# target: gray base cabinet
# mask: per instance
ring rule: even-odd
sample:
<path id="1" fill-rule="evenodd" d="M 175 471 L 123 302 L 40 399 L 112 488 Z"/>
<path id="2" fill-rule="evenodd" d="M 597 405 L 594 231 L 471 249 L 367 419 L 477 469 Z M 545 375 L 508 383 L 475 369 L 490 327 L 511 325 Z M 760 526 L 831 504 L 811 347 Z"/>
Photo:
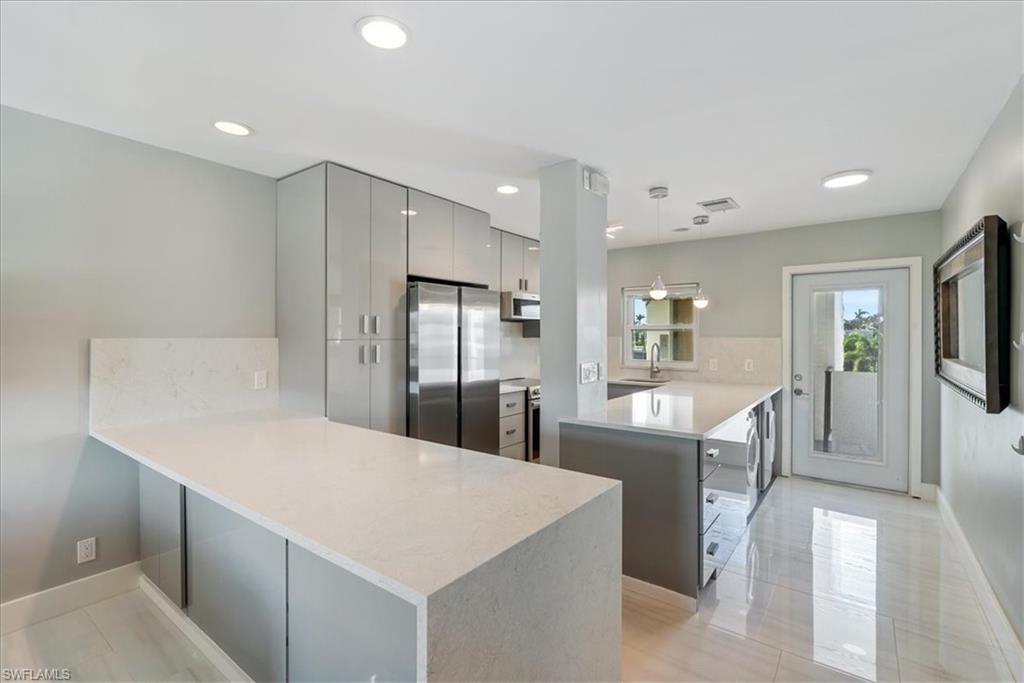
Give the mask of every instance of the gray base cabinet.
<path id="1" fill-rule="evenodd" d="M 187 615 L 256 681 L 286 681 L 286 543 L 284 539 L 190 490 L 186 494 L 187 564 L 188 570 Z"/>
<path id="2" fill-rule="evenodd" d="M 173 602 L 180 607 L 184 605 L 183 573 L 184 559 L 182 546 L 184 490 L 182 486 L 147 467 L 139 465 L 140 552 L 142 572 Z"/>
<path id="3" fill-rule="evenodd" d="M 417 627 L 416 610 L 413 605 L 293 544 L 288 545 L 288 597 L 289 680 L 296 681 L 413 681 L 417 678 L 416 663 Z"/>

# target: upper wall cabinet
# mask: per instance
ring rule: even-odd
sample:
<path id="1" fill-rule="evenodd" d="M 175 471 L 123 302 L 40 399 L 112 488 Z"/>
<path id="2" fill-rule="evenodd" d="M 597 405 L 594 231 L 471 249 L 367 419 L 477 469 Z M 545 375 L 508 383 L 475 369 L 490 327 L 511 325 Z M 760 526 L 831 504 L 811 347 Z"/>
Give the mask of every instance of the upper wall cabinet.
<path id="1" fill-rule="evenodd" d="M 409 190 L 409 201 L 408 274 L 449 280 L 453 279 L 453 203 L 435 196 L 413 190 Z"/>
<path id="2" fill-rule="evenodd" d="M 501 236 L 501 290 L 506 291 L 526 291 L 540 293 L 540 245 L 538 241 L 503 232 Z"/>
<path id="3" fill-rule="evenodd" d="M 490 281 L 490 246 L 491 242 L 489 214 L 484 212 L 460 205 L 455 205 L 453 212 L 454 259 L 452 280 L 485 285 Z"/>
<path id="4" fill-rule="evenodd" d="M 407 211 L 407 189 L 336 165 L 328 165 L 327 201 L 327 338 L 334 340 L 364 338 L 370 336 L 401 339 L 405 333 L 404 291 L 406 278 Z"/>
<path id="5" fill-rule="evenodd" d="M 489 232 L 488 249 L 488 285 L 491 290 L 499 291 L 502 289 L 501 284 L 501 246 L 502 232 L 495 228 L 490 228 Z"/>

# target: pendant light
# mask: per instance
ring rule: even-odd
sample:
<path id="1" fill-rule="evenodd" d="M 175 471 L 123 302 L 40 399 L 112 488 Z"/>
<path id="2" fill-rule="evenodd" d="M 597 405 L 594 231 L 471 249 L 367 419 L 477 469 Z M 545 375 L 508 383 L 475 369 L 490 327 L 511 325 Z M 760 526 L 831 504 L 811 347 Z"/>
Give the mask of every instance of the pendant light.
<path id="1" fill-rule="evenodd" d="M 693 306 L 701 311 L 709 306 L 709 300 L 704 296 L 702 288 L 698 283 L 698 289 L 696 295 L 693 299 Z M 699 230 L 698 239 L 702 239 L 703 229 L 704 225 L 709 222 L 709 217 L 705 215 L 694 216 L 693 222 L 698 226 Z"/>
<path id="2" fill-rule="evenodd" d="M 668 196 L 668 188 L 659 186 L 649 188 L 649 197 L 656 200 L 657 204 L 657 243 L 660 248 L 660 201 Z M 652 300 L 659 301 L 665 299 L 668 293 L 659 271 L 656 276 L 650 287 L 649 295 Z"/>

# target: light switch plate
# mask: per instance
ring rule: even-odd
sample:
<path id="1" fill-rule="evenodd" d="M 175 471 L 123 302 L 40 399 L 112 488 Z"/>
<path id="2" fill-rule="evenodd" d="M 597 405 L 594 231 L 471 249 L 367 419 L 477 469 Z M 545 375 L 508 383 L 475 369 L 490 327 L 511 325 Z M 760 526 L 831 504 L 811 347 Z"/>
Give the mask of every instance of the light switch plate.
<path id="1" fill-rule="evenodd" d="M 753 372 L 754 368 L 754 363 L 753 359 L 745 359 L 744 364 L 744 370 L 747 372 Z"/>
<path id="2" fill-rule="evenodd" d="M 586 362 L 580 364 L 580 383 L 585 384 L 598 381 L 598 377 L 599 371 L 597 362 Z"/>
<path id="3" fill-rule="evenodd" d="M 710 359 L 709 360 L 709 370 L 712 371 L 718 371 L 718 360 L 714 358 Z"/>
<path id="4" fill-rule="evenodd" d="M 253 385 L 255 390 L 267 389 L 268 374 L 266 370 L 256 370 L 254 373 L 254 383 Z"/>

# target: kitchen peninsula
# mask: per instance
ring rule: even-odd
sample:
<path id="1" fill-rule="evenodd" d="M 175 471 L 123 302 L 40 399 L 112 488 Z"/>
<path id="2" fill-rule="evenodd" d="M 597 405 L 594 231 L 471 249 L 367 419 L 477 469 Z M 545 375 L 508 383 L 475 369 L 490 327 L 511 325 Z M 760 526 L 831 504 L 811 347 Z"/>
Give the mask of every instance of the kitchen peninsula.
<path id="1" fill-rule="evenodd" d="M 774 419 L 780 406 L 778 385 L 748 385 L 673 381 L 634 387 L 637 391 L 608 401 L 603 411 L 560 421 L 560 467 L 623 481 L 623 571 L 625 584 L 696 611 L 701 591 L 728 559 L 762 495 L 771 482 L 776 449 Z"/>
<path id="2" fill-rule="evenodd" d="M 618 482 L 285 412 L 276 408 L 276 339 L 92 339 L 90 351 L 90 436 L 139 462 L 141 567 L 150 581 L 254 680 L 613 680 L 620 676 L 621 606 L 621 486 Z"/>

